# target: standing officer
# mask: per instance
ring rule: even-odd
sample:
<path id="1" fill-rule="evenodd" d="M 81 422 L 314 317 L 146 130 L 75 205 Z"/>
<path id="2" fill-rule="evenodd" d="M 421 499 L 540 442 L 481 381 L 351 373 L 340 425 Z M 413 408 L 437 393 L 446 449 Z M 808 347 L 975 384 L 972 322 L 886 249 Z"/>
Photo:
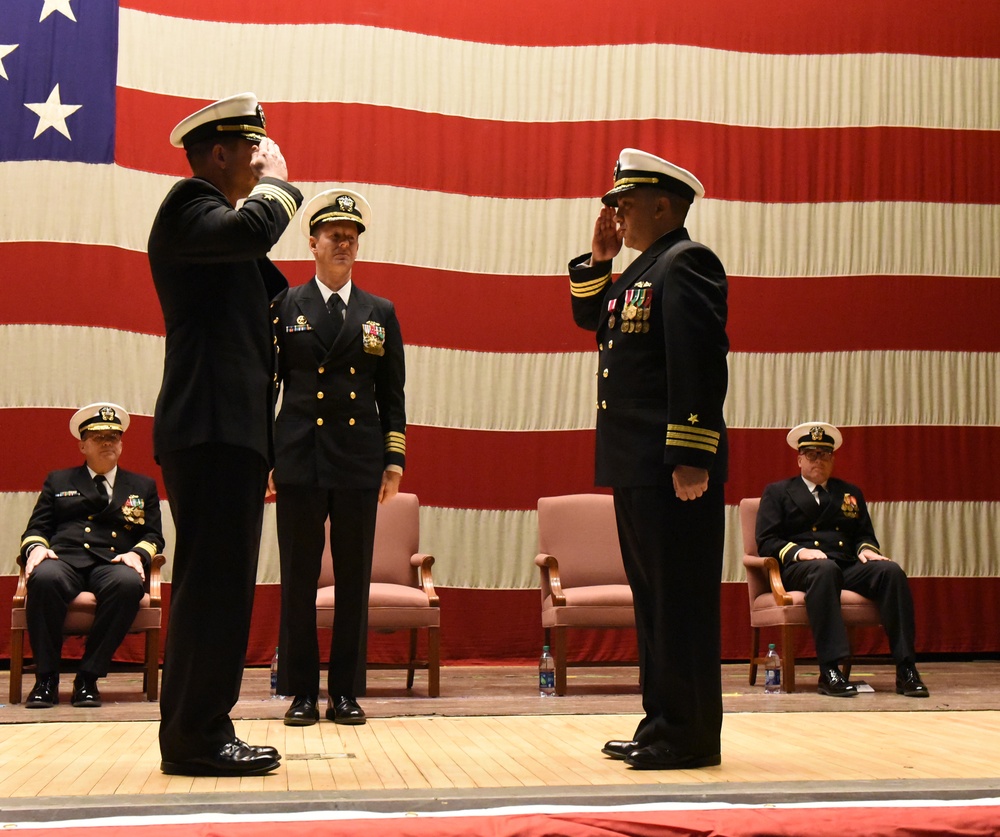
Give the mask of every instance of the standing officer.
<path id="1" fill-rule="evenodd" d="M 26 616 L 29 638 L 36 662 L 36 682 L 27 699 L 25 708 L 48 708 L 58 702 L 58 686 L 64 623 L 68 604 L 83 590 L 94 594 L 98 603 L 74 684 L 71 705 L 89 707 L 102 705 L 96 679 L 106 675 L 114 654 L 123 641 L 137 613 L 144 594 L 144 583 L 153 557 L 163 549 L 159 500 L 154 480 L 118 467 L 123 435 L 131 420 L 126 411 L 115 403 L 99 402 L 76 411 L 68 424 L 86 461 L 82 466 L 49 473 L 19 545 L 27 579 Z"/>
<path id="2" fill-rule="evenodd" d="M 857 486 L 833 477 L 834 453 L 843 443 L 839 429 L 825 422 L 807 422 L 790 429 L 785 441 L 796 451 L 800 475 L 768 485 L 762 493 L 755 531 L 759 555 L 776 557 L 781 565 L 781 578 L 787 591 L 805 591 L 805 603 L 819 662 L 818 693 L 829 696 L 850 697 L 858 693 L 839 668 L 839 661 L 850 656 L 849 638 L 841 610 L 841 591 L 846 589 L 876 601 L 896 666 L 896 692 L 909 697 L 924 698 L 930 695 L 915 666 L 915 623 L 913 602 L 905 571 L 881 552 L 863 494 Z"/>
<path id="3" fill-rule="evenodd" d="M 301 203 L 301 193 L 287 182 L 287 167 L 277 145 L 267 137 L 263 112 L 253 94 L 246 93 L 216 102 L 181 121 L 170 134 L 171 145 L 185 148 L 193 176 L 175 184 L 161 205 L 148 239 L 149 260 L 166 327 L 164 371 L 154 417 L 154 453 L 160 463 L 176 529 L 169 628 L 166 641 L 159 737 L 163 772 L 187 775 L 244 775 L 268 772 L 279 765 L 276 749 L 249 746 L 237 738 L 229 714 L 239 695 L 249 631 L 271 445 L 274 396 L 274 342 L 269 313 L 270 302 L 288 283 L 267 256 Z"/>
<path id="4" fill-rule="evenodd" d="M 364 196 L 339 187 L 319 194 L 307 203 L 299 223 L 315 259 L 315 279 L 288 291 L 277 307 L 275 322 L 278 330 L 282 406 L 275 425 L 275 466 L 273 474 L 282 584 L 282 611 L 279 647 L 278 691 L 294 697 L 283 721 L 287 725 L 310 725 L 318 722 L 319 660 L 315 607 L 327 518 L 335 579 L 335 611 L 328 677 L 328 719 L 341 724 L 364 724 L 367 718 L 356 699 L 366 693 L 366 651 L 369 595 L 377 506 L 396 495 L 405 463 L 404 349 L 393 303 L 368 293 L 351 281 L 360 236 L 371 223 L 371 210 Z"/>
<path id="5" fill-rule="evenodd" d="M 722 713 L 720 643 L 720 592 L 724 537 L 724 483 L 727 476 L 727 449 L 723 405 L 727 390 L 727 281 L 722 264 L 709 248 L 691 241 L 683 224 L 694 199 L 705 194 L 701 183 L 690 172 L 644 151 L 623 149 L 594 230 L 592 252 L 570 262 L 572 309 L 577 325 L 596 332 L 599 349 L 596 451 L 596 483 L 613 487 L 618 533 L 625 569 L 634 598 L 644 715 L 631 741 L 608 741 L 602 751 L 636 769 L 680 769 L 719 765 Z M 611 261 L 623 243 L 641 254 L 614 282 Z"/>

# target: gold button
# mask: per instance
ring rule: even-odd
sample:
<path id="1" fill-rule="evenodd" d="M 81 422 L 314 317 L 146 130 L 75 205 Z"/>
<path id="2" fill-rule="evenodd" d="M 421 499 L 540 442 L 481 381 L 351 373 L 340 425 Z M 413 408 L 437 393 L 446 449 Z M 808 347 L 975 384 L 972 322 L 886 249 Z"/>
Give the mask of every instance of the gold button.
<path id="1" fill-rule="evenodd" d="M 356 423 L 354 418 L 351 418 L 349 421 L 349 425 L 352 426 L 356 425 L 354 424 Z"/>
<path id="2" fill-rule="evenodd" d="M 324 374 L 325 371 L 325 367 L 321 366 L 318 369 L 318 373 L 320 374 Z"/>
<path id="3" fill-rule="evenodd" d="M 92 521 L 93 519 L 93 515 L 89 515 L 87 518 L 87 519 Z"/>
<path id="4" fill-rule="evenodd" d="M 112 532 L 111 534 L 113 538 L 116 538 L 117 536 L 117 532 Z"/>
<path id="5" fill-rule="evenodd" d="M 819 541 L 814 541 L 814 546 L 818 547 L 820 545 Z"/>
<path id="6" fill-rule="evenodd" d="M 87 526 L 89 527 L 85 527 L 85 533 L 90 533 L 91 531 L 91 527 Z"/>
<path id="7" fill-rule="evenodd" d="M 324 397 L 324 393 L 321 391 L 317 393 L 317 398 L 319 399 L 323 399 Z"/>
<path id="8" fill-rule="evenodd" d="M 277 344 L 277 336 L 273 337 L 273 344 Z"/>
<path id="9" fill-rule="evenodd" d="M 613 348 L 613 340 L 609 339 L 608 343 L 608 347 L 609 349 Z"/>
<path id="10" fill-rule="evenodd" d="M 115 552 L 115 551 L 114 547 L 111 547 L 110 550 L 111 552 Z"/>
<path id="11" fill-rule="evenodd" d="M 273 377 L 274 382 L 277 383 L 278 381 L 278 376 L 276 372 Z"/>
<path id="12" fill-rule="evenodd" d="M 604 409 L 608 408 L 607 407 L 606 401 L 602 400 L 601 404 L 601 408 Z"/>
<path id="13" fill-rule="evenodd" d="M 280 319 L 281 318 L 276 317 L 273 319 L 273 323 L 275 324 L 279 323 Z"/>
<path id="14" fill-rule="evenodd" d="M 356 371 L 354 367 L 351 367 L 350 370 L 350 374 L 354 375 Z"/>
<path id="15" fill-rule="evenodd" d="M 607 368 L 605 369 L 604 369 L 602 374 L 604 378 L 607 378 L 609 374 L 609 372 Z"/>
<path id="16" fill-rule="evenodd" d="M 812 529 L 813 532 L 817 531 L 817 527 L 815 526 L 813 526 Z"/>
<path id="17" fill-rule="evenodd" d="M 350 395 L 351 400 L 356 399 L 356 394 L 355 392 L 351 392 Z"/>
<path id="18" fill-rule="evenodd" d="M 841 541 L 837 544 L 841 547 L 845 546 L 843 545 L 845 544 Z"/>
<path id="19" fill-rule="evenodd" d="M 599 351 L 603 351 L 604 347 L 603 343 L 600 343 L 599 346 Z"/>
<path id="20" fill-rule="evenodd" d="M 89 549 L 90 547 L 89 543 L 84 543 L 83 545 L 85 549 Z"/>
<path id="21" fill-rule="evenodd" d="M 322 426 L 323 424 L 324 423 L 322 418 L 318 418 L 316 422 L 318 426 Z"/>

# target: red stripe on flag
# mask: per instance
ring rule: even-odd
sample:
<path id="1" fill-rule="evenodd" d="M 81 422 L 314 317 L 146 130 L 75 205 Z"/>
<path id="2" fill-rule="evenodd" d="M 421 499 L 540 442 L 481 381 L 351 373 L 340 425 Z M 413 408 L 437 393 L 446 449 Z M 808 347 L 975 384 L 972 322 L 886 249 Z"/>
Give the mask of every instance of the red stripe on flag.
<path id="1" fill-rule="evenodd" d="M 1000 332 L 995 328 L 993 311 L 1000 310 L 1000 284 L 994 278 L 909 276 L 857 277 L 806 278 L 730 277 L 729 333 L 733 352 L 789 352 L 899 350 L 1000 352 Z M 567 276 L 482 275 L 399 265 L 364 262 L 363 258 L 355 267 L 356 281 L 368 291 L 391 299 L 396 304 L 406 344 L 483 352 L 557 352 L 594 350 L 594 336 L 573 324 Z M 0 304 L 6 323 L 41 323 L 118 328 L 141 333 L 163 335 L 163 322 L 145 254 L 106 246 L 53 243 L 15 242 L 0 244 L 5 280 L 0 286 Z M 292 284 L 300 284 L 312 277 L 312 261 L 279 263 Z M 65 265 L 75 280 L 68 286 L 65 270 L 38 270 L 44 264 Z M 818 315 L 823 327 L 813 325 Z M 303 239 L 303 258 L 308 256 Z"/>
<path id="2" fill-rule="evenodd" d="M 407 430 L 407 465 L 403 490 L 418 494 L 423 505 L 453 508 L 534 510 L 540 497 L 607 490 L 593 487 L 594 430 L 521 432 L 483 431 L 410 425 Z M 1000 427 L 905 426 L 887 427 L 844 427 L 845 443 L 836 456 L 836 474 L 862 488 L 868 501 L 945 501 L 992 502 L 1000 495 L 1000 470 L 981 467 L 983 462 L 1000 461 Z M 48 471 L 78 465 L 82 460 L 67 425 L 72 409 L 0 408 L 0 435 L 20 441 L 7 449 L 0 491 L 39 491 Z M 765 484 L 796 475 L 795 453 L 785 444 L 786 429 L 735 429 L 729 431 L 731 467 L 726 492 L 728 504 L 735 505 L 744 497 L 759 496 Z M 135 414 L 125 440 L 122 466 L 160 479 L 152 453 L 152 417 Z M 977 473 L 975 481 L 965 478 L 970 473 Z M 470 467 L 470 463 L 484 463 L 482 467 Z"/>
<path id="3" fill-rule="evenodd" d="M 1000 156 L 995 132 L 888 127 L 801 129 L 758 128 L 674 120 L 619 120 L 612 133 L 605 122 L 510 122 L 474 119 L 354 103 L 265 103 L 269 130 L 280 145 L 295 182 L 327 181 L 333 174 L 341 181 L 383 184 L 450 193 L 532 199 L 597 197 L 609 189 L 614 161 L 624 146 L 656 150 L 698 174 L 710 198 L 753 202 L 926 201 L 989 203 L 1000 202 Z M 124 167 L 185 177 L 189 172 L 184 154 L 165 142 L 174 124 L 207 102 L 118 88 L 116 162 Z M 735 146 L 752 165 L 734 165 L 730 150 Z M 475 154 L 457 160 L 456 149 L 475 149 Z M 336 153 L 331 159 L 331 147 L 321 137 L 336 137 Z M 567 150 L 572 149 L 572 163 L 567 165 Z"/>
<path id="4" fill-rule="evenodd" d="M 240 0 L 122 0 L 121 7 L 176 17 L 238 23 L 293 24 L 337 23 L 390 28 L 460 40 L 528 46 L 588 46 L 594 44 L 672 43 L 746 52 L 785 54 L 882 53 L 910 53 L 947 56 L 1000 57 L 1000 43 L 995 35 L 1000 27 L 1000 6 L 975 0 L 889 0 L 874 4 L 865 0 L 844 0 L 836 4 L 812 0 L 781 5 L 779 22 L 762 20 L 760 5 L 733 0 L 706 0 L 690 4 L 665 4 L 660 0 L 633 0 L 626 14 L 612 13 L 601 0 L 563 0 L 543 4 L 532 0 L 510 0 L 494 7 L 462 0 L 436 0 L 432 5 L 404 0 L 369 0 L 363 4 L 247 3 Z"/>

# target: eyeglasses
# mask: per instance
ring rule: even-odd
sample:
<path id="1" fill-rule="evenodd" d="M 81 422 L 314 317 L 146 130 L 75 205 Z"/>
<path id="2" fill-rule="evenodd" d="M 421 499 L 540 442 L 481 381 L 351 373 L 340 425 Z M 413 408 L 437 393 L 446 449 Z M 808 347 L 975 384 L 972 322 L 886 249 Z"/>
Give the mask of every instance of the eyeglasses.
<path id="1" fill-rule="evenodd" d="M 827 450 L 807 449 L 800 451 L 800 454 L 810 461 L 819 461 L 817 460 L 827 461 L 833 459 L 833 452 Z"/>
<path id="2" fill-rule="evenodd" d="M 121 441 L 122 437 L 122 432 L 108 431 L 110 432 L 91 432 L 87 434 L 85 441 L 92 441 L 98 444 L 113 443 L 117 443 Z"/>

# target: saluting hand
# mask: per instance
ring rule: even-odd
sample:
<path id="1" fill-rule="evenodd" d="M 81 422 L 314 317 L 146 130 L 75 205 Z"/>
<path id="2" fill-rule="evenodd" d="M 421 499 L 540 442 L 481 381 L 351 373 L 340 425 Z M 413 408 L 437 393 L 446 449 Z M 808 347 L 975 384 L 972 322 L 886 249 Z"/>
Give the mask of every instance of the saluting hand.
<path id="1" fill-rule="evenodd" d="M 268 176 L 287 181 L 288 175 L 286 162 L 276 142 L 266 136 L 260 142 L 252 156 L 250 165 L 258 178 Z"/>
<path id="2" fill-rule="evenodd" d="M 621 248 L 623 240 L 623 236 L 618 227 L 616 219 L 616 210 L 612 207 L 604 206 L 601 211 L 595 223 L 592 245 L 592 262 L 609 261 L 617 255 Z"/>

